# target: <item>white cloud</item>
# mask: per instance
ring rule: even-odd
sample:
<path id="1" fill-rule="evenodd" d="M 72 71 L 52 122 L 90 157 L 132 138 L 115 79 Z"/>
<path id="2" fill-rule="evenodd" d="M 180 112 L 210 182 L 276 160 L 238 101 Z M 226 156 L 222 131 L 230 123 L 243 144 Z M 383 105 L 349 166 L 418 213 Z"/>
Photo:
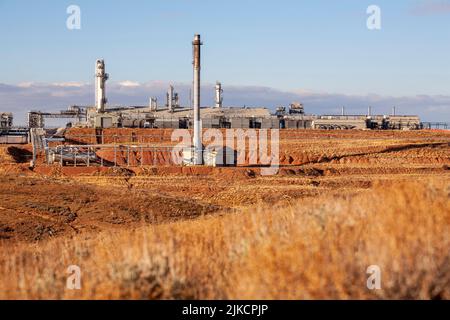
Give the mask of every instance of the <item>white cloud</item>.
<path id="1" fill-rule="evenodd" d="M 125 80 L 127 81 L 123 81 L 118 83 L 120 86 L 127 87 L 139 87 L 141 86 L 139 82 L 129 81 L 131 80 Z"/>
<path id="2" fill-rule="evenodd" d="M 57 83 L 52 83 L 52 86 L 59 87 L 64 87 L 62 88 L 69 87 L 69 88 L 72 87 L 79 88 L 84 86 L 88 84 L 87 83 L 79 82 L 61 82 Z"/>
<path id="3" fill-rule="evenodd" d="M 17 86 L 21 88 L 29 88 L 33 86 L 35 84 L 32 82 L 22 82 L 17 85 Z"/>

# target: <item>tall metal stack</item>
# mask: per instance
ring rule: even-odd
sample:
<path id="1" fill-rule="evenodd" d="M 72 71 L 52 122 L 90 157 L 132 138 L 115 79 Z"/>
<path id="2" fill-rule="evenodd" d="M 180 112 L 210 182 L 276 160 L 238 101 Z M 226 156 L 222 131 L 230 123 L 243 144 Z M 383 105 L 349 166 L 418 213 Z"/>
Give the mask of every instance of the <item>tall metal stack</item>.
<path id="1" fill-rule="evenodd" d="M 172 113 L 176 111 L 174 110 L 180 107 L 179 99 L 179 95 L 176 91 L 175 93 L 174 86 L 170 85 L 166 95 L 166 106 L 169 112 L 171 112 Z"/>
<path id="2" fill-rule="evenodd" d="M 194 153 L 194 165 L 201 165 L 203 162 L 203 158 L 202 151 L 203 153 L 202 140 L 202 128 L 200 110 L 200 87 L 201 81 L 200 76 L 201 72 L 201 45 L 203 44 L 201 41 L 200 35 L 195 35 L 192 43 L 193 47 L 193 97 L 194 119 L 194 137 L 193 141 Z"/>
<path id="3" fill-rule="evenodd" d="M 166 104 L 169 111 L 172 112 L 174 111 L 174 87 L 171 85 L 170 84 L 167 94 L 167 102 Z"/>
<path id="4" fill-rule="evenodd" d="M 109 75 L 105 72 L 105 65 L 104 60 L 97 60 L 96 62 L 95 79 L 95 84 L 96 104 L 97 112 L 102 113 L 105 111 L 105 105 L 107 101 L 106 97 L 105 88 L 105 84 L 108 79 L 109 79 Z"/>
<path id="5" fill-rule="evenodd" d="M 217 81 L 216 83 L 215 90 L 215 107 L 218 108 L 222 108 L 223 104 L 223 98 L 222 96 L 223 92 L 222 85 L 221 83 Z"/>
<path id="6" fill-rule="evenodd" d="M 150 109 L 153 113 L 154 112 L 158 110 L 158 99 L 155 97 L 151 97 L 150 100 Z"/>

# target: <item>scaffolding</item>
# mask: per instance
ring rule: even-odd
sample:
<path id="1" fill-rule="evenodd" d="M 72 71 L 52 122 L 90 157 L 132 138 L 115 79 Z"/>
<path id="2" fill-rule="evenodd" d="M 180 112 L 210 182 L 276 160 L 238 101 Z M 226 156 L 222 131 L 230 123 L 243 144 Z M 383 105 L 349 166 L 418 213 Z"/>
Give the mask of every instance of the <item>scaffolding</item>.
<path id="1" fill-rule="evenodd" d="M 76 119 L 79 123 L 87 121 L 87 108 L 79 106 L 72 106 L 65 110 L 53 113 L 49 112 L 33 111 L 28 112 L 28 128 L 45 128 L 45 119 L 72 119 L 70 118 Z"/>

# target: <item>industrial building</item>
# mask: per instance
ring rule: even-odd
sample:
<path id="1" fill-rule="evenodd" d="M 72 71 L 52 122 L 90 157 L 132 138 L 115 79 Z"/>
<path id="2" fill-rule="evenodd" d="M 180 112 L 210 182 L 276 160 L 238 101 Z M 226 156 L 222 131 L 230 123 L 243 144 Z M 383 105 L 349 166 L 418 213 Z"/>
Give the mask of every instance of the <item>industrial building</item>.
<path id="1" fill-rule="evenodd" d="M 0 144 L 23 144 L 28 142 L 28 128 L 17 128 L 13 126 L 13 114 L 9 112 L 0 112 Z"/>
<path id="2" fill-rule="evenodd" d="M 0 129 L 8 129 L 12 128 L 13 124 L 13 117 L 12 113 L 7 112 L 3 112 L 1 113 L 0 114 Z"/>
<path id="3" fill-rule="evenodd" d="M 265 107 L 224 107 L 224 90 L 221 83 L 217 82 L 215 86 L 215 96 L 214 107 L 200 107 L 201 119 L 203 128 L 282 129 L 309 129 L 344 130 L 357 129 L 361 130 L 370 129 L 421 129 L 420 117 L 416 116 L 388 115 L 370 115 L 371 107 L 366 115 L 345 115 L 343 110 L 343 115 L 316 115 L 306 114 L 303 104 L 294 101 L 287 107 L 277 107 L 275 114 Z M 194 128 L 195 108 L 180 106 L 179 94 L 175 90 L 174 86 L 170 85 L 166 94 L 166 103 L 160 107 L 157 98 L 153 97 L 149 99 L 149 106 L 143 106 L 106 108 L 105 88 L 109 76 L 105 71 L 105 64 L 104 60 L 97 60 L 95 74 L 96 106 L 78 109 L 86 112 L 85 116 L 86 122 L 80 125 L 97 128 L 156 128 L 187 129 Z M 68 115 L 65 111 L 61 116 Z M 77 112 L 76 116 L 81 117 Z"/>
<path id="4" fill-rule="evenodd" d="M 376 115 L 372 116 L 366 115 L 314 115 L 302 113 L 291 113 L 296 103 L 289 105 L 287 112 L 279 111 L 286 108 L 278 108 L 278 112 L 272 113 L 267 107 L 200 107 L 203 128 L 230 128 L 281 129 L 311 129 L 334 130 L 348 130 L 353 129 L 364 130 L 369 129 L 388 130 L 414 130 L 421 129 L 421 122 L 419 116 L 397 115 Z M 153 106 L 147 107 L 119 108 L 109 109 L 102 113 L 98 113 L 95 108 L 87 108 L 87 126 L 98 128 L 122 127 L 127 128 L 158 128 L 189 129 L 193 127 L 194 112 L 192 108 L 175 107 L 158 109 Z"/>
<path id="5" fill-rule="evenodd" d="M 202 128 L 283 129 L 325 129 L 329 130 L 344 129 L 357 129 L 361 130 L 368 129 L 421 129 L 421 123 L 418 116 L 381 115 L 371 116 L 371 107 L 366 115 L 345 115 L 343 110 L 342 115 L 320 116 L 306 114 L 303 104 L 294 101 L 287 107 L 277 107 L 275 114 L 265 107 L 224 107 L 224 91 L 222 83 L 218 81 L 215 86 L 215 101 L 212 107 L 197 107 L 201 116 Z M 200 101 L 200 88 L 195 87 L 196 79 L 194 79 L 193 100 L 194 107 L 182 107 L 179 102 L 180 98 L 174 87 L 170 85 L 166 94 L 166 103 L 160 107 L 157 98 L 151 97 L 147 106 L 124 107 L 106 108 L 106 82 L 110 76 L 106 72 L 104 60 L 97 60 L 95 67 L 95 91 L 96 103 L 95 107 L 82 108 L 86 113 L 86 121 L 83 125 L 96 128 L 156 128 L 189 129 L 194 128 L 194 123 L 197 116 L 195 106 L 196 100 Z M 196 64 L 196 58 L 194 54 L 194 67 Z M 200 76 L 196 71 L 193 76 Z"/>

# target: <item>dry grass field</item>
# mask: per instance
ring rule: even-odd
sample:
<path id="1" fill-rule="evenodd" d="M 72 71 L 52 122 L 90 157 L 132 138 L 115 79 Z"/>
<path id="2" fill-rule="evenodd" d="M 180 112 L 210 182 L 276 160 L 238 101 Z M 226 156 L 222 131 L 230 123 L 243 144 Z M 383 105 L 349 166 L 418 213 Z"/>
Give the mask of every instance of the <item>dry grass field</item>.
<path id="1" fill-rule="evenodd" d="M 0 146 L 0 299 L 334 299 L 450 299 L 450 133 L 442 131 L 396 132 L 358 132 L 293 131 L 282 133 L 280 144 L 280 172 L 274 176 L 259 176 L 259 168 L 188 168 L 174 167 L 106 168 L 37 167 L 32 171 L 28 167 L 29 146 Z M 82 274 L 81 290 L 66 289 L 67 269 L 70 265 L 80 266 Z M 366 269 L 372 265 L 380 266 L 382 289 L 368 290 Z M 161 133 L 160 142 L 168 137 Z"/>

